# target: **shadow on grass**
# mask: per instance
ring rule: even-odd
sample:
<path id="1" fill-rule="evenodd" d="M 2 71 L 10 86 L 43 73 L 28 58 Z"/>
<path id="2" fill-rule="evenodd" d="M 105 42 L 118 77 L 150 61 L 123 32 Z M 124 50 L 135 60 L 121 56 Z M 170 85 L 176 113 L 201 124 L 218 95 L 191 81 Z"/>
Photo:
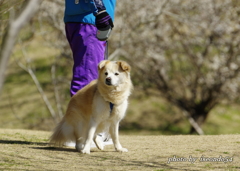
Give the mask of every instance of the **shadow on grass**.
<path id="1" fill-rule="evenodd" d="M 48 143 L 44 143 L 34 142 L 25 141 L 15 140 L 0 140 L 0 144 L 12 144 L 27 145 L 35 145 L 44 146 L 48 145 Z"/>
<path id="2" fill-rule="evenodd" d="M 58 147 L 54 147 L 48 146 L 46 147 L 31 147 L 32 149 L 41 150 L 57 151 L 68 152 L 75 152 L 76 153 L 77 152 L 76 149 L 70 148 Z"/>
<path id="3" fill-rule="evenodd" d="M 43 150 L 58 151 L 76 152 L 76 150 L 75 149 L 60 147 L 53 147 L 49 145 L 49 143 L 33 142 L 26 141 L 14 140 L 0 140 L 0 144 L 11 144 L 26 145 L 32 145 L 43 146 L 41 147 L 31 147 L 29 148 Z"/>
<path id="4" fill-rule="evenodd" d="M 186 167 L 188 166 L 183 166 L 180 168 L 177 166 L 171 165 L 161 162 L 157 162 L 149 160 L 148 161 L 144 160 L 128 160 L 123 158 L 115 157 L 108 158 L 105 156 L 93 156 L 96 160 L 100 161 L 111 160 L 114 162 L 112 163 L 118 163 L 118 166 L 129 166 L 139 168 L 139 170 L 141 170 L 145 168 L 147 169 L 151 168 L 156 171 L 165 170 L 173 170 L 186 171 L 190 170 Z M 199 169 L 191 169 L 191 171 L 196 171 Z"/>

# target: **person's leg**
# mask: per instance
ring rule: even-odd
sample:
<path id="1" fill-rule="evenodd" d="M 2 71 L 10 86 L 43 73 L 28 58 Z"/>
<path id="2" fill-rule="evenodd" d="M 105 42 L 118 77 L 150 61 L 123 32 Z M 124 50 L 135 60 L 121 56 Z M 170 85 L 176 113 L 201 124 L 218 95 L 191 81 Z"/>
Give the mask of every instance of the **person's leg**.
<path id="1" fill-rule="evenodd" d="M 97 28 L 92 25 L 80 23 L 66 23 L 65 27 L 66 33 L 67 38 L 71 48 L 73 55 L 74 64 L 73 69 L 73 73 L 70 92 L 72 96 L 79 90 L 89 83 L 93 80 L 98 78 L 98 63 L 103 60 L 108 58 L 107 43 L 106 41 L 99 41 L 96 37 Z M 109 134 L 101 133 L 100 136 L 103 137 L 104 144 L 102 145 L 112 144 Z"/>
<path id="2" fill-rule="evenodd" d="M 78 90 L 82 88 L 88 84 L 93 80 L 98 78 L 98 71 L 97 67 L 99 62 L 104 59 L 104 55 L 106 47 L 106 42 L 104 41 L 99 41 L 96 37 L 97 28 L 95 26 L 87 24 L 79 23 L 66 23 L 66 35 L 72 50 L 74 63 L 73 69 L 73 73 L 70 93 L 71 91 L 71 96 L 75 94 Z"/>

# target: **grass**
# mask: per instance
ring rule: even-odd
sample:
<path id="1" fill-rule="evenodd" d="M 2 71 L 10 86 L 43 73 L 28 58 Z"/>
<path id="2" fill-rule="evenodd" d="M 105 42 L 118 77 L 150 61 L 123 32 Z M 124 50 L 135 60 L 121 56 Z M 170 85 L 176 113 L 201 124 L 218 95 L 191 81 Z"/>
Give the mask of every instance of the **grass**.
<path id="1" fill-rule="evenodd" d="M 91 148 L 91 154 L 89 155 L 79 153 L 72 148 L 58 148 L 48 146 L 47 142 L 50 132 L 44 131 L 38 131 L 6 129 L 0 129 L 0 170 L 84 170 L 134 170 L 143 171 L 174 170 L 230 170 L 235 171 L 240 169 L 240 145 L 236 143 L 239 139 L 240 135 L 210 135 L 206 136 L 188 135 L 162 136 L 124 135 L 120 135 L 120 139 L 123 146 L 129 149 L 129 153 L 119 153 L 115 151 L 112 145 L 105 146 L 105 151 L 100 151 L 95 148 Z M 217 158 L 221 157 L 227 159 L 224 161 L 205 161 L 201 158 Z M 184 158 L 184 160 L 172 160 L 174 159 Z M 227 160 L 231 158 L 234 160 Z"/>
<path id="2" fill-rule="evenodd" d="M 240 127 L 240 125 L 238 124 L 240 121 L 240 115 L 239 111 L 240 109 L 239 105 L 235 104 L 230 104 L 232 105 L 220 105 L 213 109 L 210 114 L 208 119 L 203 128 L 206 133 L 209 134 L 224 134 L 235 133 L 239 133 Z"/>

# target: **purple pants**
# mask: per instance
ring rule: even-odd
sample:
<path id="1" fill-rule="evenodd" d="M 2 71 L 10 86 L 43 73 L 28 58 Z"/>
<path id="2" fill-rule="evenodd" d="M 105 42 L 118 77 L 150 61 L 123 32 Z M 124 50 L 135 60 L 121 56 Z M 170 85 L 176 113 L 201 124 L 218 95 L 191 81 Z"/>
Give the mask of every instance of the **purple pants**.
<path id="1" fill-rule="evenodd" d="M 93 25 L 81 23 L 67 23 L 65 24 L 66 36 L 67 38 L 71 48 L 73 55 L 74 64 L 73 69 L 73 73 L 70 92 L 72 97 L 78 90 L 79 90 L 88 84 L 93 80 L 98 78 L 98 63 L 103 60 L 104 60 L 105 56 L 105 52 L 106 46 L 107 45 L 106 41 L 99 41 L 96 37 L 97 28 Z"/>

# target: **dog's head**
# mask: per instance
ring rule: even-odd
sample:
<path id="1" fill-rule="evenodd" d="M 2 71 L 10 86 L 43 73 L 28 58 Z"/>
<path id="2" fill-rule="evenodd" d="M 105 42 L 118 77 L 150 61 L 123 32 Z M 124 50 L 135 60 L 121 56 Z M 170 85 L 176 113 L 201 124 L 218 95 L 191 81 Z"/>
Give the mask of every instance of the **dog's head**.
<path id="1" fill-rule="evenodd" d="M 115 86 L 115 87 L 119 86 L 119 85 L 129 81 L 130 79 L 130 72 L 131 68 L 129 64 L 123 61 L 114 61 L 104 60 L 100 62 L 98 66 L 99 76 L 100 81 L 105 83 L 105 85 L 110 86 Z"/>

